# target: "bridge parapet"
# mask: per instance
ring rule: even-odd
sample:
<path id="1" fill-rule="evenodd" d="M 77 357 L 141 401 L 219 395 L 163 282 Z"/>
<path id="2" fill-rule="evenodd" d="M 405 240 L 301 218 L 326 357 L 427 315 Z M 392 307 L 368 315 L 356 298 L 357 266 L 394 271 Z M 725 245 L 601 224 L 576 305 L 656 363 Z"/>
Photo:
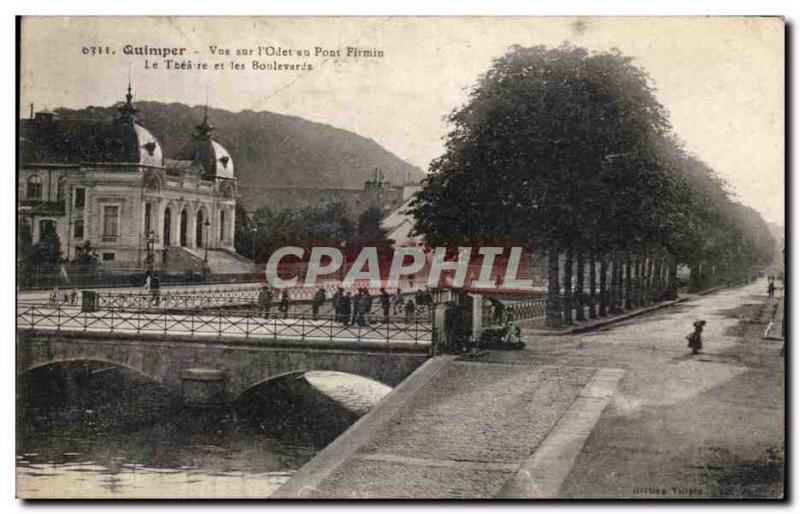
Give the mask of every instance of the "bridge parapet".
<path id="1" fill-rule="evenodd" d="M 218 405 L 232 403 L 246 390 L 286 374 L 317 370 L 336 371 L 366 377 L 393 387 L 429 358 L 428 346 L 420 344 L 334 341 L 318 342 L 283 339 L 256 341 L 252 339 L 231 337 L 205 339 L 180 335 L 119 333 L 112 337 L 107 334 L 87 331 L 63 331 L 20 329 L 17 338 L 17 370 L 19 375 L 40 367 L 71 361 L 91 361 L 132 369 L 159 383 L 191 404 L 213 403 Z"/>

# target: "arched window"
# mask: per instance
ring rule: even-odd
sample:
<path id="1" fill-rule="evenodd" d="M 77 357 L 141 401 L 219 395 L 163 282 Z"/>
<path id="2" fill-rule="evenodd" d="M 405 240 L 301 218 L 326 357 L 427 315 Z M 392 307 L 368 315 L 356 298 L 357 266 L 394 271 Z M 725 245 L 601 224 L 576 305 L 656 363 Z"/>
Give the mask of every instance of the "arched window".
<path id="1" fill-rule="evenodd" d="M 225 239 L 225 210 L 221 210 L 220 213 L 220 228 L 219 233 L 220 245 Z"/>
<path id="2" fill-rule="evenodd" d="M 163 243 L 165 247 L 171 246 L 171 211 L 169 207 L 167 207 L 164 212 L 163 227 Z"/>
<path id="3" fill-rule="evenodd" d="M 201 209 L 197 211 L 196 218 L 196 230 L 195 239 L 197 248 L 202 248 L 204 244 L 204 234 L 203 232 L 205 228 L 204 225 L 205 220 L 204 211 Z"/>
<path id="4" fill-rule="evenodd" d="M 37 175 L 31 175 L 27 180 L 26 199 L 37 200 L 42 198 L 42 184 L 43 180 L 41 176 Z"/>
<path id="5" fill-rule="evenodd" d="M 181 247 L 187 247 L 187 229 L 188 223 L 187 210 L 183 209 L 180 215 L 180 231 L 179 242 Z"/>

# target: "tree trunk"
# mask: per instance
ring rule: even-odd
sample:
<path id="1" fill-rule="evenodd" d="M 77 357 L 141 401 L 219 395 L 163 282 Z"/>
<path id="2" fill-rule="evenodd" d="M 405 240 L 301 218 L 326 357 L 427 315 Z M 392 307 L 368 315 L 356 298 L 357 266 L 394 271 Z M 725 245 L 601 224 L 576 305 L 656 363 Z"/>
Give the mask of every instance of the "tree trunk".
<path id="1" fill-rule="evenodd" d="M 636 285 L 637 288 L 635 298 L 638 307 L 644 306 L 645 271 L 645 258 L 643 254 L 637 257 L 636 264 L 636 269 L 634 270 Z"/>
<path id="2" fill-rule="evenodd" d="M 634 308 L 640 306 L 642 302 L 641 300 L 642 286 L 642 275 L 641 271 L 642 269 L 641 256 L 637 254 L 633 256 L 632 262 L 633 284 L 632 300 L 631 303 Z"/>
<path id="3" fill-rule="evenodd" d="M 654 303 L 656 300 L 657 292 L 657 275 L 656 275 L 658 256 L 654 253 L 652 253 L 649 261 L 650 263 L 648 275 L 649 294 L 648 303 Z"/>
<path id="4" fill-rule="evenodd" d="M 576 277 L 576 284 L 574 297 L 574 301 L 576 312 L 576 320 L 581 321 L 585 321 L 586 319 L 583 300 L 584 296 L 584 277 L 585 269 L 584 254 L 582 250 L 578 250 L 576 254 L 576 262 L 577 270 Z"/>
<path id="5" fill-rule="evenodd" d="M 689 288 L 690 292 L 695 292 L 699 290 L 700 276 L 700 268 L 699 264 L 692 264 L 690 267 Z"/>
<path id="6" fill-rule="evenodd" d="M 631 301 L 632 292 L 631 269 L 631 259 L 630 254 L 626 252 L 625 254 L 624 269 L 625 278 L 624 283 L 624 309 L 629 310 L 633 308 Z"/>
<path id="7" fill-rule="evenodd" d="M 564 296 L 563 317 L 565 325 L 573 325 L 573 289 L 572 285 L 573 269 L 573 251 L 571 247 L 567 247 L 565 254 L 564 285 Z"/>
<path id="8" fill-rule="evenodd" d="M 590 266 L 589 271 L 589 319 L 597 319 L 597 306 L 596 283 L 596 255 L 594 251 L 590 252 L 589 263 Z"/>
<path id="9" fill-rule="evenodd" d="M 678 295 L 678 276 L 677 278 L 678 263 L 676 258 L 671 256 L 670 259 L 668 272 L 670 276 L 669 283 L 669 299 L 673 300 L 677 299 Z"/>
<path id="10" fill-rule="evenodd" d="M 611 269 L 611 288 L 609 311 L 610 313 L 615 314 L 620 312 L 621 292 L 621 267 L 619 257 L 617 253 L 612 254 Z"/>
<path id="11" fill-rule="evenodd" d="M 546 327 L 556 328 L 560 327 L 562 323 L 560 303 L 559 258 L 558 246 L 552 244 L 548 251 L 548 295 L 547 300 L 546 323 Z"/>
<path id="12" fill-rule="evenodd" d="M 606 316 L 608 311 L 608 301 L 609 297 L 607 287 L 608 260 L 606 255 L 602 255 L 600 261 L 600 285 L 599 302 L 599 316 L 602 317 Z"/>

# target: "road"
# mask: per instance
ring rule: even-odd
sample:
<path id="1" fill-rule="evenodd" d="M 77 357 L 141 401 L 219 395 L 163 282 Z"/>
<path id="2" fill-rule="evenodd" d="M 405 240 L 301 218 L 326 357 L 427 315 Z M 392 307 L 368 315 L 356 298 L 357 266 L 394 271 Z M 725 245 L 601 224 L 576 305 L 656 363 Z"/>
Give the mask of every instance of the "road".
<path id="1" fill-rule="evenodd" d="M 601 416 L 559 492 L 560 497 L 660 498 L 665 497 L 776 497 L 782 494 L 782 464 L 784 448 L 784 372 L 779 350 L 782 342 L 762 340 L 772 303 L 766 298 L 766 282 L 760 281 L 747 286 L 718 292 L 598 332 L 568 337 L 529 340 L 527 351 L 519 353 L 525 360 L 571 366 L 599 366 L 625 369 L 626 373 L 610 403 Z M 692 330 L 693 320 L 706 319 L 703 353 L 691 356 L 683 337 Z"/>
<path id="2" fill-rule="evenodd" d="M 439 357 L 428 362 L 355 425 L 310 462 L 277 492 L 276 497 L 363 498 L 679 498 L 780 497 L 783 493 L 784 414 L 783 371 L 779 341 L 762 340 L 771 310 L 764 281 L 747 286 L 720 291 L 589 333 L 559 336 L 522 335 L 527 347 L 521 351 L 492 351 L 476 357 Z M 702 354 L 691 356 L 684 337 L 698 318 L 707 320 Z"/>

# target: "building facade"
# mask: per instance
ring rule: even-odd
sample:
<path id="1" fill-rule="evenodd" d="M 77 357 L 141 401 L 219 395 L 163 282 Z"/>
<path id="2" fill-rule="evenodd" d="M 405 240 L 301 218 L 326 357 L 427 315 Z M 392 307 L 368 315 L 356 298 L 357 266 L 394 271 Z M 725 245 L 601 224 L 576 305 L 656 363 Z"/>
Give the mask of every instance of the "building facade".
<path id="1" fill-rule="evenodd" d="M 206 115 L 196 128 L 191 143 L 171 158 L 164 155 L 158 139 L 135 118 L 137 113 L 129 85 L 125 103 L 119 108 L 117 118 L 110 122 L 59 119 L 53 112 L 41 111 L 20 123 L 20 167 L 18 171 L 18 213 L 20 222 L 29 224 L 33 243 L 38 243 L 46 232 L 54 231 L 59 237 L 63 257 L 72 260 L 88 247 L 97 252 L 102 266 L 119 268 L 176 267 L 233 270 L 235 262 L 245 269 L 243 258 L 234 254 L 234 232 L 237 185 L 232 157 L 212 135 L 213 128 Z"/>

